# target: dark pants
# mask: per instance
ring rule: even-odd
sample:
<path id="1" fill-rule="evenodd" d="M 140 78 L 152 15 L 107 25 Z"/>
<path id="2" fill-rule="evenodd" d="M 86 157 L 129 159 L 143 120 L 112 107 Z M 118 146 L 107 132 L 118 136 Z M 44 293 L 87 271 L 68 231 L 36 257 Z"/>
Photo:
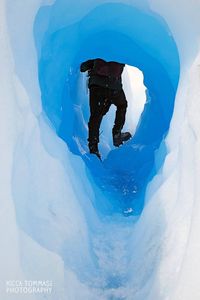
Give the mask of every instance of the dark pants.
<path id="1" fill-rule="evenodd" d="M 117 107 L 114 125 L 113 130 L 113 134 L 114 134 L 122 130 L 123 126 L 125 122 L 125 118 L 127 106 L 127 101 L 123 90 L 113 90 L 106 88 L 98 86 L 90 86 L 90 117 L 88 125 L 89 130 L 89 134 L 88 141 L 92 142 L 96 141 L 99 142 L 99 131 L 101 123 L 103 117 L 108 111 L 112 103 Z"/>

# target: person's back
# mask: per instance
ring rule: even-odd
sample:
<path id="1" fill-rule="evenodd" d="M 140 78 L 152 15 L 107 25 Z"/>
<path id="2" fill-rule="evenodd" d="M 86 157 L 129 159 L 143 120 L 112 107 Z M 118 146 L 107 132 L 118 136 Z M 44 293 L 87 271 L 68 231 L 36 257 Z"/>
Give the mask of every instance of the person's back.
<path id="1" fill-rule="evenodd" d="M 86 61 L 87 62 L 81 64 L 81 70 L 82 72 L 89 71 L 89 75 L 90 79 L 89 80 L 89 89 L 91 85 L 96 85 L 111 89 L 120 90 L 122 89 L 122 81 L 121 76 L 125 65 L 123 64 L 111 61 L 112 62 L 106 62 L 105 60 L 101 59 L 97 59 Z"/>
<path id="2" fill-rule="evenodd" d="M 80 70 L 83 72 L 88 71 L 89 79 L 88 86 L 90 90 L 90 119 L 88 124 L 89 130 L 89 137 L 88 137 L 90 153 L 95 153 L 100 159 L 100 155 L 98 150 L 99 136 L 99 130 L 102 119 L 109 109 L 111 104 L 115 104 L 117 108 L 115 122 L 113 129 L 113 144 L 117 147 L 127 140 L 131 137 L 130 133 L 121 133 L 125 120 L 127 104 L 126 98 L 123 89 L 122 84 L 122 80 L 121 76 L 125 65 L 114 61 L 108 62 L 102 59 L 98 58 L 99 59 L 89 60 L 81 64 Z"/>

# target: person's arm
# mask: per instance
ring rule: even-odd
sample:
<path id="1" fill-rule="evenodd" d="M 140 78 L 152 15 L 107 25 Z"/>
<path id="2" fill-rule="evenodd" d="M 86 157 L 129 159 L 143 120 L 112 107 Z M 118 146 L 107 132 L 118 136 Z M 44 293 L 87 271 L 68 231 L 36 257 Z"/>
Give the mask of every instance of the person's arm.
<path id="1" fill-rule="evenodd" d="M 81 63 L 80 67 L 80 71 L 83 72 L 85 72 L 93 68 L 94 64 L 94 60 L 87 60 L 89 61 L 84 61 L 86 62 Z"/>

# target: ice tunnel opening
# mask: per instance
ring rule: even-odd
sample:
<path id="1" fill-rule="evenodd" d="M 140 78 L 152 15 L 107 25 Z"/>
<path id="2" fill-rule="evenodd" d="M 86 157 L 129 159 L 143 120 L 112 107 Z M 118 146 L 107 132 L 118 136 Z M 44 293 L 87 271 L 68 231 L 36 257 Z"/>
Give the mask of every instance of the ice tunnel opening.
<path id="1" fill-rule="evenodd" d="M 106 214 L 111 214 L 124 211 L 125 207 L 132 207 L 135 216 L 140 214 L 144 206 L 144 197 L 147 185 L 152 178 L 159 170 L 166 154 L 163 146 L 159 157 L 159 161 L 154 159 L 168 131 L 173 111 L 174 103 L 180 72 L 179 57 L 177 48 L 169 29 L 163 19 L 154 13 L 150 14 L 131 6 L 118 3 L 109 3 L 98 6 L 79 20 L 64 26 L 50 23 L 42 32 L 41 28 L 45 18 L 54 7 L 47 7 L 40 9 L 35 22 L 35 40 L 38 53 L 38 66 L 43 108 L 58 134 L 66 143 L 71 152 L 80 156 L 84 161 L 90 176 L 92 176 L 95 185 L 99 187 L 106 197 L 109 203 Z M 144 75 L 144 84 L 147 88 L 147 100 L 134 136 L 126 145 L 117 149 L 111 149 L 107 157 L 100 166 L 99 161 L 86 156 L 87 134 L 87 122 L 89 115 L 89 109 L 84 77 L 80 75 L 79 66 L 83 60 L 100 57 L 108 61 L 115 60 L 140 69 Z M 101 199 L 96 198 L 95 207 L 101 211 Z M 57 9 L 55 13 L 58 17 L 61 12 Z M 56 20 L 54 14 L 51 20 Z"/>
<path id="2" fill-rule="evenodd" d="M 129 131 L 133 136 L 135 132 L 146 101 L 146 88 L 144 84 L 144 76 L 141 70 L 132 66 L 126 65 L 122 74 L 122 79 L 123 89 L 125 93 L 128 103 L 128 107 L 126 115 L 126 121 L 123 128 L 123 131 Z M 116 108 L 114 105 L 111 105 L 110 109 L 107 114 L 103 118 L 100 130 L 100 139 L 99 148 L 103 158 L 106 159 L 110 151 L 114 148 L 112 140 L 112 128 L 114 123 Z M 80 150 L 87 152 L 87 148 L 84 150 L 85 142 L 84 140 L 84 145 L 81 145 L 81 141 L 77 140 L 78 144 L 77 146 L 81 147 Z M 86 85 L 87 80 L 86 76 L 82 76 L 84 77 L 84 84 Z M 87 102 L 85 105 L 89 105 Z"/>

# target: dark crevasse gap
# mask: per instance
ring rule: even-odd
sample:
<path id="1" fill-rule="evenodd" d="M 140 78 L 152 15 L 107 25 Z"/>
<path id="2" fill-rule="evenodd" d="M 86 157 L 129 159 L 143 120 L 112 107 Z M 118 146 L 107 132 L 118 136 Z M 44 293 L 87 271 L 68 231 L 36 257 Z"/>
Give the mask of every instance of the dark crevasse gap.
<path id="1" fill-rule="evenodd" d="M 157 15 L 151 12 L 143 11 L 131 6 L 120 3 L 111 3 L 100 5 L 74 22 L 60 21 L 60 23 L 55 21 L 63 17 L 61 11 L 62 5 L 57 1 L 53 6 L 41 8 L 35 21 L 34 33 L 38 56 L 39 79 L 41 88 L 43 108 L 58 134 L 67 144 L 70 150 L 75 154 L 81 156 L 87 166 L 88 176 L 95 188 L 96 184 L 106 196 L 108 203 L 102 203 L 98 193 L 94 204 L 101 213 L 110 214 L 123 211 L 127 207 L 132 207 L 135 215 L 139 215 L 143 209 L 145 192 L 148 183 L 161 167 L 166 154 L 163 146 L 159 156 L 159 160 L 155 166 L 155 154 L 163 142 L 168 131 L 173 112 L 175 96 L 179 78 L 180 69 L 178 52 L 172 36 L 165 22 Z M 106 60 L 116 60 L 139 68 L 144 73 L 144 83 L 148 90 L 146 103 L 134 136 L 125 146 L 116 149 L 109 143 L 111 149 L 106 159 L 101 164 L 97 159 L 85 154 L 87 147 L 87 123 L 89 116 L 89 110 L 88 97 L 85 86 L 85 80 L 79 71 L 79 65 L 83 60 L 100 57 Z"/>

